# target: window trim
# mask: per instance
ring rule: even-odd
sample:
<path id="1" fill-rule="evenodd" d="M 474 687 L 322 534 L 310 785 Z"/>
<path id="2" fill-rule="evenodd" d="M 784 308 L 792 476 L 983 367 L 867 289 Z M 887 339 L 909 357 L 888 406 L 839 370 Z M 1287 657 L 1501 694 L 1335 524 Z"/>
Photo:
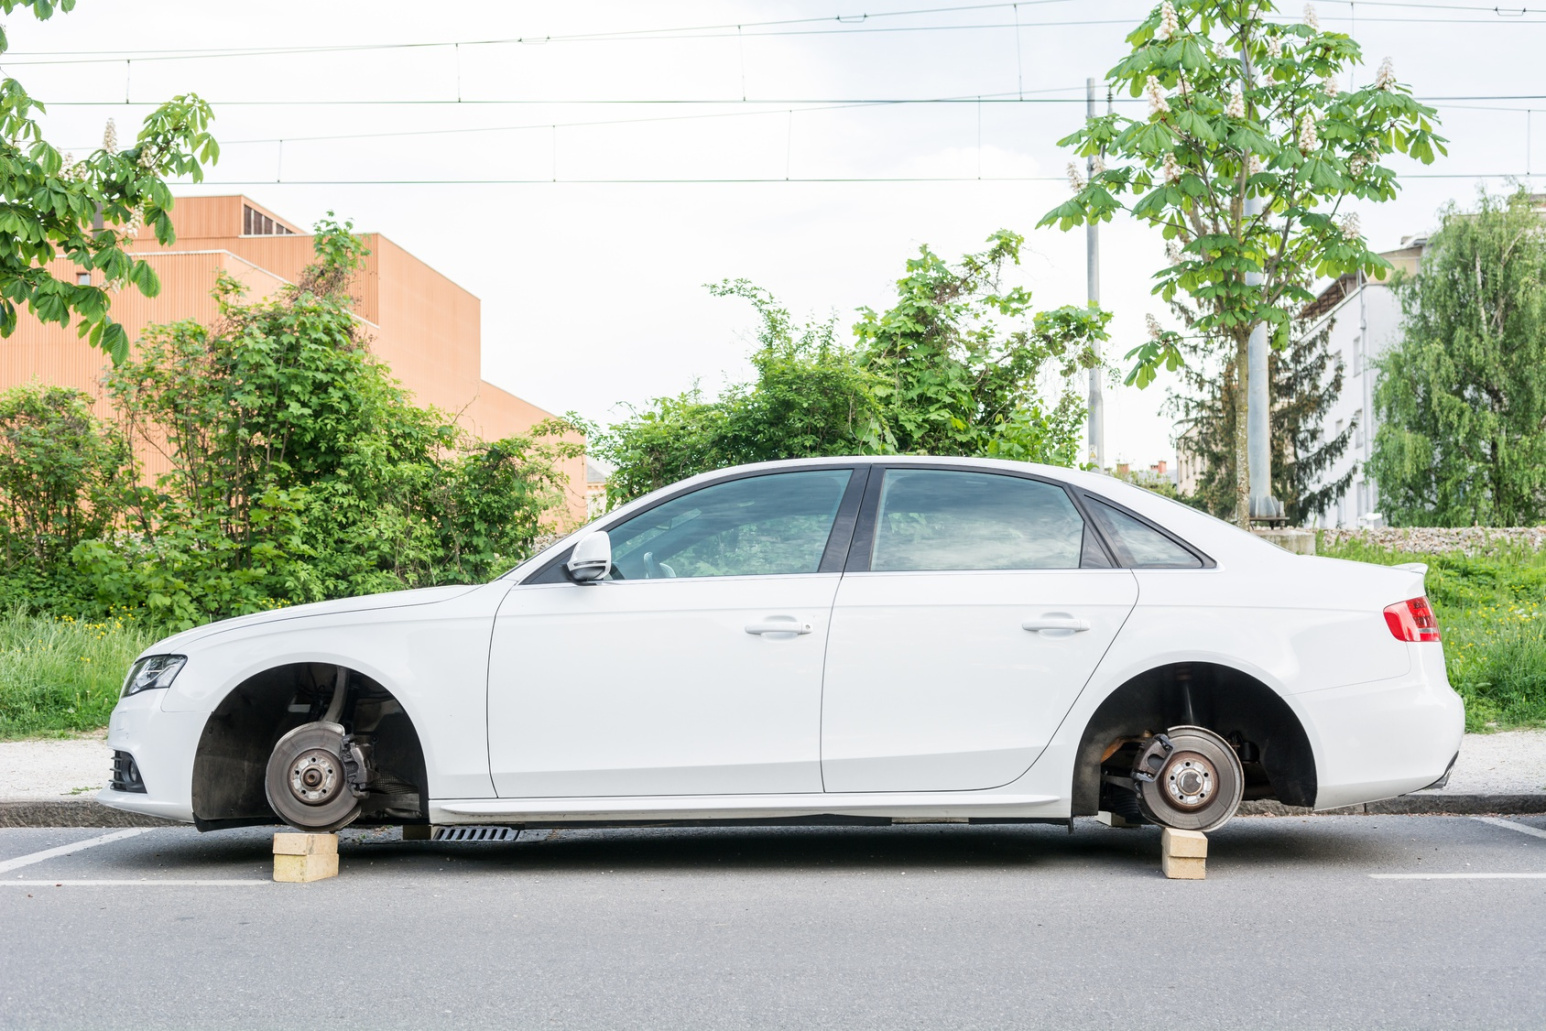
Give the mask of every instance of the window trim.
<path id="1" fill-rule="evenodd" d="M 1175 572 L 1190 572 L 1217 568 L 1217 564 L 1213 558 L 1166 528 L 1126 506 L 1107 497 L 1086 490 L 1076 492 L 1084 500 L 1104 504 L 1158 533 L 1199 560 L 1202 565 L 1193 568 L 1171 567 L 1150 567 L 1126 565 L 1121 562 L 1098 522 L 1081 505 L 1081 510 L 1117 567 L 1131 570 Z"/>
<path id="2" fill-rule="evenodd" d="M 891 471 L 923 470 L 961 472 L 992 476 L 1004 476 L 1037 482 L 1063 490 L 1083 522 L 1086 530 L 1093 530 L 1096 542 L 1111 563 L 1109 569 L 1124 568 L 1106 539 L 1081 503 L 1077 491 L 1065 482 L 1035 473 L 950 462 L 901 464 L 878 461 L 872 464 L 863 506 L 844 568 L 845 573 L 874 572 L 870 568 L 877 524 L 880 496 L 885 474 Z M 1064 569 L 1032 570 L 923 570 L 893 571 L 900 573 L 1058 572 L 1099 569 L 1082 565 L 1082 549 L 1081 564 Z"/>
<path id="3" fill-rule="evenodd" d="M 762 469 L 746 470 L 669 492 L 647 507 L 630 512 L 625 517 L 599 521 L 589 532 L 609 532 L 612 528 L 644 515 L 663 505 L 703 489 L 745 479 L 813 471 L 848 471 L 850 478 L 838 508 L 816 573 L 841 573 L 844 556 L 849 550 L 871 466 L 867 463 L 834 462 L 780 469 Z M 575 547 L 571 543 L 536 571 L 519 581 L 521 585 L 573 583 L 564 573 L 564 565 Z M 718 580 L 730 577 L 689 577 L 688 580 Z M 812 574 L 742 574 L 746 576 L 780 576 Z M 646 581 L 625 581 L 632 584 Z"/>

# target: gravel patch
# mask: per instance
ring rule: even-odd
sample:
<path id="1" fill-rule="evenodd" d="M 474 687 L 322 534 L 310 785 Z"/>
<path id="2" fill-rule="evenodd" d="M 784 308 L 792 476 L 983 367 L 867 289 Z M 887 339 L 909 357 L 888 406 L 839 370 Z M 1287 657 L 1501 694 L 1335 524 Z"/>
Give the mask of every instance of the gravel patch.
<path id="1" fill-rule="evenodd" d="M 49 800 L 73 797 L 89 797 L 106 785 L 111 775 L 112 753 L 104 731 L 97 735 L 82 738 L 8 741 L 0 742 L 0 798 L 11 800 Z"/>

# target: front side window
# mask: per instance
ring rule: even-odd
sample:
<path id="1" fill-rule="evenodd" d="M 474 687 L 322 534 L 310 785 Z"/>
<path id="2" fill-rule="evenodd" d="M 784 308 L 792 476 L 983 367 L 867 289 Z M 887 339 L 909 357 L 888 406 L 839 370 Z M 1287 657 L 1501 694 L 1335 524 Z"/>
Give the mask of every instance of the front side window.
<path id="1" fill-rule="evenodd" d="M 1092 497 L 1087 497 L 1090 514 L 1099 525 L 1122 565 L 1132 568 L 1201 568 L 1203 563 L 1197 556 L 1150 526 Z"/>
<path id="2" fill-rule="evenodd" d="M 948 470 L 888 469 L 882 488 L 870 568 L 875 571 L 925 571 L 1072 569 L 1080 567 L 1085 535 L 1084 523 L 1064 489 L 1051 484 L 1013 476 Z"/>
<path id="3" fill-rule="evenodd" d="M 664 503 L 608 530 L 613 552 L 612 579 L 629 580 L 667 578 L 817 573 L 841 502 L 853 472 L 847 469 L 825 469 L 755 476 L 712 485 Z"/>

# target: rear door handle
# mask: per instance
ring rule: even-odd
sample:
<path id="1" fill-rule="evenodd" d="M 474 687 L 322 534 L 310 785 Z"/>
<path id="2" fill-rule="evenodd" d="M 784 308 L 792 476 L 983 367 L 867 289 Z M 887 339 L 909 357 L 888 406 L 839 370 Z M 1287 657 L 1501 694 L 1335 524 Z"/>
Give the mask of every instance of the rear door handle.
<path id="1" fill-rule="evenodd" d="M 1035 632 L 1048 631 L 1060 631 L 1083 632 L 1091 629 L 1089 621 L 1081 619 L 1057 617 L 1043 617 L 1037 619 L 1027 620 L 1022 623 L 1022 628 L 1027 631 Z"/>
<path id="2" fill-rule="evenodd" d="M 775 619 L 748 624 L 745 628 L 746 633 L 754 635 L 777 634 L 805 635 L 813 632 L 813 625 L 809 622 L 798 622 L 794 620 L 779 620 Z"/>

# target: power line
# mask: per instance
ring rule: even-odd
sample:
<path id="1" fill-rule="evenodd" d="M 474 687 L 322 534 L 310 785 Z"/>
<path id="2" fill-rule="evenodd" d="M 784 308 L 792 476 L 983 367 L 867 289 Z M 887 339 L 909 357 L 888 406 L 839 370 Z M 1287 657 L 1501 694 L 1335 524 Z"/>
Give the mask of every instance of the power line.
<path id="1" fill-rule="evenodd" d="M 933 32 L 1131 25 L 1142 16 L 1098 19 L 1089 18 L 1034 22 L 1010 21 L 902 26 L 873 26 L 858 23 L 871 18 L 1027 6 L 1034 3 L 1064 3 L 1072 0 L 1023 0 L 1019 3 L 1001 3 L 856 15 L 854 27 L 745 31 L 757 24 L 770 26 L 833 21 L 850 24 L 843 16 L 697 27 L 673 30 L 644 30 L 487 39 L 374 44 L 344 44 L 309 47 L 228 48 L 175 50 L 61 51 L 12 52 L 5 63 L 17 66 L 34 66 L 173 61 L 433 49 L 509 45 L 539 46 L 557 43 L 679 40 Z M 1494 14 L 1494 19 L 1474 18 L 1364 17 L 1363 23 L 1436 24 L 1491 26 L 1546 23 L 1546 19 L 1525 16 L 1546 14 L 1546 8 L 1503 8 L 1392 2 L 1378 3 L 1373 0 L 1339 0 L 1339 2 L 1411 9 L 1460 10 Z M 1326 20 L 1348 20 L 1336 15 L 1328 15 Z"/>
<path id="2" fill-rule="evenodd" d="M 208 101 L 214 107 L 290 107 L 365 106 L 369 107 L 416 106 L 672 106 L 773 105 L 783 108 L 792 105 L 836 106 L 843 107 L 979 104 L 1016 105 L 1053 105 L 1082 104 L 1084 99 L 1075 97 L 1020 97 L 1011 91 L 998 94 L 975 94 L 947 97 L 840 98 L 537 98 L 301 99 Z M 1546 94 L 1498 94 L 1492 95 L 1419 96 L 1413 98 L 1426 103 L 1546 100 Z M 47 107 L 156 107 L 158 102 L 56 100 L 47 102 Z M 1120 104 L 1138 104 L 1146 102 L 1141 98 L 1115 97 L 1114 102 Z"/>
<path id="3" fill-rule="evenodd" d="M 174 187 L 197 185 L 222 187 L 245 186 L 374 186 L 521 185 L 681 185 L 844 184 L 888 183 L 911 184 L 992 182 L 1001 183 L 1032 182 L 1066 182 L 1066 176 L 969 176 L 851 176 L 663 177 L 651 178 L 599 177 L 463 178 L 373 179 L 319 179 L 301 180 L 257 179 L 205 180 L 200 183 L 172 183 Z M 1524 179 L 1528 173 L 1403 173 L 1398 175 L 1398 180 L 1505 179 Z"/>

